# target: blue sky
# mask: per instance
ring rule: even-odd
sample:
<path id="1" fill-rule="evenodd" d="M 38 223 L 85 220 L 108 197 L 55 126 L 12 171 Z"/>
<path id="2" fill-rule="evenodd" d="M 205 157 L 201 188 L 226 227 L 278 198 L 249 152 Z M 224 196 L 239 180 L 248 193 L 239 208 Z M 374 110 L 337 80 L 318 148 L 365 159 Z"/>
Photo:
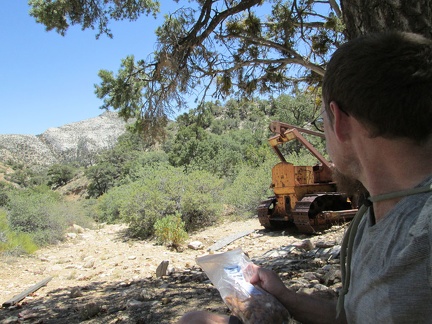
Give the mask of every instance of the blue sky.
<path id="1" fill-rule="evenodd" d="M 135 22 L 114 22 L 109 25 L 114 35 L 113 40 L 103 35 L 97 41 L 93 30 L 82 31 L 79 25 L 68 30 L 64 37 L 54 31 L 46 32 L 44 26 L 38 23 L 28 14 L 29 8 L 26 0 L 6 0 L 0 7 L 0 41 L 2 50 L 0 52 L 0 134 L 22 134 L 37 135 L 52 127 L 57 127 L 97 116 L 105 111 L 98 108 L 103 104 L 94 93 L 94 84 L 98 84 L 100 80 L 97 74 L 101 68 L 116 72 L 120 66 L 121 59 L 132 53 L 137 58 L 144 58 L 153 51 L 155 39 L 154 31 L 161 22 L 151 17 L 143 17 Z"/>

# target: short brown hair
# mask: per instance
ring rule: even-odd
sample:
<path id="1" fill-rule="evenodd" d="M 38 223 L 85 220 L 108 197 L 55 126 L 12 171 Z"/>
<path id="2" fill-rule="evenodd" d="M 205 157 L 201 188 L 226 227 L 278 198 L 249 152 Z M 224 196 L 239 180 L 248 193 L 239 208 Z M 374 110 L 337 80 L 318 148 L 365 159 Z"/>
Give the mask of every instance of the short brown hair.
<path id="1" fill-rule="evenodd" d="M 388 138 L 408 138 L 419 144 L 426 142 L 430 137 L 432 130 L 432 41 L 422 36 L 412 33 L 388 32 L 371 34 L 359 37 L 344 44 L 335 52 L 327 67 L 323 82 L 323 99 L 327 110 L 329 102 L 334 101 L 348 114 L 356 118 L 366 126 L 370 131 L 371 136 L 380 136 Z"/>

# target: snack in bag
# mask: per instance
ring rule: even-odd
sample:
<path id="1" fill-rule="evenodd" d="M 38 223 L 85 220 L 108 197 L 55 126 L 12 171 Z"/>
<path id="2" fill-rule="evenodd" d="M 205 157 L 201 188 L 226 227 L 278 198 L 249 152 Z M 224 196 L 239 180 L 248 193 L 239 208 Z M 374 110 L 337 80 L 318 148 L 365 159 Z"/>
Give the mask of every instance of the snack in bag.
<path id="1" fill-rule="evenodd" d="M 256 287 L 249 283 L 247 279 L 249 276 L 245 271 L 247 265 L 252 263 L 244 253 L 241 248 L 223 253 L 203 256 L 196 259 L 197 263 L 207 275 L 212 283 L 218 290 L 222 298 L 233 314 L 239 318 L 245 324 L 262 324 L 266 323 L 279 324 L 285 324 L 290 323 L 290 315 L 286 308 L 272 295 L 260 288 Z"/>

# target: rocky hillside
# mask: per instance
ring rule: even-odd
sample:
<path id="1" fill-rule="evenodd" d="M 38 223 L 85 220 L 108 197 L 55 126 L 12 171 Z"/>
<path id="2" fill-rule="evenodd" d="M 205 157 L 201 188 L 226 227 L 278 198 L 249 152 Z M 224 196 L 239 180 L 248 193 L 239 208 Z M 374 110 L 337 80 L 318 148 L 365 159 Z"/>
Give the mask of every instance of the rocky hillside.
<path id="1" fill-rule="evenodd" d="M 80 159 L 84 159 L 98 151 L 112 146 L 120 135 L 124 133 L 126 129 L 126 123 L 114 112 L 105 112 L 97 117 L 78 122 L 73 123 L 58 127 L 50 128 L 40 135 L 0 135 L 0 161 L 5 162 L 23 163 L 27 165 L 36 166 L 47 166 L 57 163 L 71 162 Z"/>

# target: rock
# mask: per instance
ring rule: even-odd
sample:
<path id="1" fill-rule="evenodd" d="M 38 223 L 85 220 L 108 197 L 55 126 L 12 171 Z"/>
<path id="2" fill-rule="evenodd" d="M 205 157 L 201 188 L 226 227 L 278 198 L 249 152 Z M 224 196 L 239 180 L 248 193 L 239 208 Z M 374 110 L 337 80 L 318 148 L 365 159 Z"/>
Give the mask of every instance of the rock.
<path id="1" fill-rule="evenodd" d="M 141 306 L 143 303 L 140 301 L 133 299 L 127 301 L 126 306 L 128 308 Z"/>
<path id="2" fill-rule="evenodd" d="M 315 245 L 318 248 L 328 248 L 332 247 L 337 244 L 333 241 L 334 242 L 318 241 L 320 242 L 316 242 Z"/>
<path id="3" fill-rule="evenodd" d="M 317 280 L 317 275 L 315 273 L 311 272 L 307 272 L 303 274 L 303 277 L 308 280 L 312 281 L 313 280 Z"/>
<path id="4" fill-rule="evenodd" d="M 341 280 L 341 270 L 334 267 L 331 268 L 325 273 L 323 277 L 324 284 L 328 285 Z"/>
<path id="5" fill-rule="evenodd" d="M 128 260 L 134 260 L 138 257 L 134 256 L 130 256 L 129 255 Z"/>
<path id="6" fill-rule="evenodd" d="M 313 288 L 318 291 L 326 291 L 330 289 L 326 286 L 322 284 L 317 283 L 317 284 L 314 285 Z"/>
<path id="7" fill-rule="evenodd" d="M 166 305 L 167 304 L 171 302 L 171 299 L 166 297 L 165 297 L 161 299 L 162 304 Z"/>
<path id="8" fill-rule="evenodd" d="M 83 263 L 83 268 L 92 268 L 94 266 L 95 260 L 93 258 L 89 258 L 89 260 L 88 258 L 84 264 Z"/>
<path id="9" fill-rule="evenodd" d="M 69 298 L 73 298 L 82 297 L 83 295 L 83 294 L 80 288 L 78 287 L 73 287 L 70 292 L 69 296 L 71 297 Z"/>
<path id="10" fill-rule="evenodd" d="M 169 261 L 165 260 L 160 263 L 156 270 L 156 277 L 159 278 L 167 275 L 167 270 L 169 263 Z"/>
<path id="11" fill-rule="evenodd" d="M 5 324 L 21 323 L 21 322 L 17 316 L 12 316 L 10 317 L 9 317 L 5 319 L 4 319 L 2 323 Z"/>
<path id="12" fill-rule="evenodd" d="M 71 239 L 75 239 L 77 236 L 77 234 L 75 233 L 66 233 L 66 238 Z"/>
<path id="13" fill-rule="evenodd" d="M 315 291 L 315 290 L 316 289 L 307 287 L 303 287 L 301 288 L 296 292 L 308 295 L 312 295 Z"/>
<path id="14" fill-rule="evenodd" d="M 31 310 L 27 309 L 19 313 L 18 316 L 20 320 L 26 320 L 36 318 L 38 317 L 37 313 Z"/>
<path id="15" fill-rule="evenodd" d="M 155 298 L 155 293 L 149 289 L 143 289 L 140 294 L 141 299 L 145 301 L 146 300 L 150 300 Z"/>
<path id="16" fill-rule="evenodd" d="M 76 233 L 80 233 L 78 234 L 84 233 L 85 229 L 84 231 L 84 228 L 76 224 L 73 224 L 72 227 L 75 232 Z"/>
<path id="17" fill-rule="evenodd" d="M 313 249 L 314 249 L 314 244 L 310 241 L 312 240 L 306 239 L 308 240 L 304 240 L 301 242 L 302 243 L 295 245 L 299 248 L 303 249 L 307 251 L 309 251 Z"/>
<path id="18" fill-rule="evenodd" d="M 87 320 L 92 318 L 96 316 L 102 311 L 102 307 L 98 304 L 95 302 L 91 302 L 87 304 L 84 304 L 86 305 L 80 307 L 79 310 L 80 318 L 83 320 Z"/>
<path id="19" fill-rule="evenodd" d="M 202 247 L 204 247 L 202 242 L 198 241 L 193 241 L 188 244 L 188 248 L 195 250 L 199 250 L 204 248 Z"/>
<path id="20" fill-rule="evenodd" d="M 81 267 L 74 264 L 68 264 L 70 265 L 66 265 L 65 268 L 66 269 L 78 269 Z"/>
<path id="21" fill-rule="evenodd" d="M 62 270 L 62 266 L 61 266 L 57 264 L 56 264 L 51 267 L 51 271 L 58 271 Z"/>

